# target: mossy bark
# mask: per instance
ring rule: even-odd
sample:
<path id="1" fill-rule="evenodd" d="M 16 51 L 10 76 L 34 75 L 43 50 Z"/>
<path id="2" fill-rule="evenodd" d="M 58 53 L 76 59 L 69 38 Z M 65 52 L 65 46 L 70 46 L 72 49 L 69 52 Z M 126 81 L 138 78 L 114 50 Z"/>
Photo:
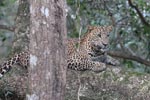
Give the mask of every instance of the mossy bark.
<path id="1" fill-rule="evenodd" d="M 30 28 L 29 30 L 30 22 L 30 17 L 29 4 L 28 0 L 19 0 L 19 4 L 17 13 L 15 21 L 15 37 L 12 48 L 13 54 L 16 53 L 23 51 L 24 51 L 29 49 L 28 45 L 29 47 L 29 34 Z"/>

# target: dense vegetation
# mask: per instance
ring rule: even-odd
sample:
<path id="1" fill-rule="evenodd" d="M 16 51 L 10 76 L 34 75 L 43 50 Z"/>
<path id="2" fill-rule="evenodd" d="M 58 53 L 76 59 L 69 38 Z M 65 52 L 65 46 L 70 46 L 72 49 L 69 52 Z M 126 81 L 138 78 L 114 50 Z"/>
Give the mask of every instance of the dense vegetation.
<path id="1" fill-rule="evenodd" d="M 122 66 L 130 69 L 134 69 L 134 71 L 146 72 L 150 72 L 150 67 L 149 69 L 150 64 L 147 64 L 150 59 L 150 11 L 149 7 L 150 5 L 150 1 L 148 0 L 133 0 L 135 1 L 129 0 L 67 0 L 68 7 L 67 5 L 66 10 L 68 13 L 67 19 L 67 23 L 68 35 L 71 37 L 79 37 L 79 35 L 81 35 L 86 32 L 86 29 L 87 25 L 114 25 L 114 31 L 111 33 L 110 38 L 110 50 L 117 51 L 121 54 L 118 60 L 120 61 Z M 11 44 L 13 40 L 13 34 L 11 33 L 14 33 L 11 29 L 14 24 L 17 11 L 17 7 L 18 5 L 16 0 L 1 0 L 0 3 L 0 25 L 4 25 L 8 27 L 1 27 L 0 28 L 0 50 L 1 55 L 6 56 L 11 49 Z M 125 57 L 124 53 L 128 55 Z M 2 31 L 2 28 L 6 29 Z M 120 59 L 122 58 L 126 58 L 127 59 Z"/>
<path id="2" fill-rule="evenodd" d="M 110 34 L 110 48 L 108 54 L 116 59 L 120 62 L 120 66 L 112 67 L 108 68 L 106 71 L 99 74 L 91 73 L 87 73 L 83 74 L 80 78 L 72 71 L 67 75 L 66 96 L 67 100 L 76 100 L 77 96 L 75 95 L 84 94 L 80 96 L 83 96 L 82 100 L 111 100 L 112 98 L 116 100 L 122 100 L 121 97 L 130 100 L 137 100 L 137 98 L 141 100 L 145 97 L 145 100 L 149 100 L 149 86 L 150 61 L 150 4 L 150 0 L 66 0 L 68 5 L 65 10 L 67 11 L 67 23 L 68 37 L 77 38 L 85 33 L 88 25 L 114 25 L 114 30 Z M 15 40 L 15 34 L 14 29 L 16 25 L 16 14 L 18 14 L 18 6 L 18 0 L 0 0 L 0 53 L 1 61 L 9 56 L 12 49 L 12 45 Z M 26 94 L 24 87 L 26 87 L 26 78 L 22 75 L 24 71 L 18 72 L 20 71 L 15 69 L 14 73 L 7 74 L 0 82 L 0 98 L 5 98 L 14 95 L 15 97 L 21 94 Z M 80 88 L 79 85 L 84 87 Z"/>

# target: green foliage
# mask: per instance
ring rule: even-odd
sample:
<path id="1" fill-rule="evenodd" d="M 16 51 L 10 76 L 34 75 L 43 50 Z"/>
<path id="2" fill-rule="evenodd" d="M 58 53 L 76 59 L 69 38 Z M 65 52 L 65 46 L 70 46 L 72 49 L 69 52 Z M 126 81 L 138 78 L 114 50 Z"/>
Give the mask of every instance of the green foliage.
<path id="1" fill-rule="evenodd" d="M 1 0 L 0 4 L 1 2 L 3 6 L 8 6 L 8 5 L 13 3 L 17 0 Z"/>
<path id="2" fill-rule="evenodd" d="M 5 41 L 7 37 L 2 33 L 0 31 L 0 39 L 3 43 Z"/>
<path id="3" fill-rule="evenodd" d="M 17 3 L 16 1 L 18 0 L 0 0 L 0 23 L 1 25 L 12 26 L 14 25 L 14 23 L 17 11 Z M 0 30 L 0 57 L 4 57 L 8 56 L 9 53 L 11 49 L 12 45 L 13 33 L 7 30 L 1 29 Z"/>
<path id="4" fill-rule="evenodd" d="M 110 35 L 110 39 L 111 43 L 110 48 L 113 50 L 121 50 L 120 43 L 127 49 L 132 53 L 142 58 L 149 59 L 150 59 L 150 27 L 145 25 L 143 23 L 135 9 L 130 7 L 127 1 L 129 0 L 67 0 L 68 8 L 67 24 L 68 34 L 69 37 L 79 37 L 80 29 L 82 29 L 81 31 L 81 35 L 85 33 L 87 29 L 86 29 L 88 25 L 111 25 L 112 21 L 111 16 L 108 15 L 111 13 L 114 19 L 116 25 L 113 32 Z M 18 0 L 0 0 L 0 18 L 1 24 L 7 25 L 10 26 L 14 24 L 15 14 L 17 11 L 17 6 L 15 2 Z M 147 22 L 150 24 L 150 11 L 149 7 L 150 5 L 150 1 L 148 0 L 131 0 L 134 5 L 138 7 L 139 11 L 141 12 Z M 123 64 L 129 68 L 135 68 L 141 66 L 139 67 L 145 68 L 145 66 L 141 64 L 132 61 L 122 60 L 121 64 Z M 8 37 L 4 35 L 6 33 L 0 30 L 0 37 L 2 41 L 7 41 Z M 120 38 L 119 40 L 118 38 L 118 33 Z"/>

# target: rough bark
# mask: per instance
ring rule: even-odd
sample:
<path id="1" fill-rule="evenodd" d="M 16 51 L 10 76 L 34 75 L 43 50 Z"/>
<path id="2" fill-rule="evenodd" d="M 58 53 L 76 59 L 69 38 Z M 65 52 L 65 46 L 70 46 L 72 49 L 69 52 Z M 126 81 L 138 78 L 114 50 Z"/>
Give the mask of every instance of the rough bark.
<path id="1" fill-rule="evenodd" d="M 17 53 L 22 51 L 24 50 L 28 50 L 29 42 L 29 29 L 30 19 L 29 8 L 29 4 L 28 0 L 19 0 L 19 5 L 16 18 L 15 21 L 15 31 L 14 29 L 15 34 L 15 38 L 13 44 L 12 52 L 13 54 L 17 52 Z"/>
<path id="2" fill-rule="evenodd" d="M 30 12 L 31 16 L 30 21 L 31 21 L 30 26 L 31 26 L 30 30 L 30 46 L 29 44 L 30 52 L 30 58 L 29 79 L 29 85 L 30 93 L 26 97 L 30 100 L 64 100 L 65 87 L 66 77 L 66 66 L 67 66 L 65 62 L 65 54 L 66 25 L 66 18 L 65 20 L 66 15 L 64 10 L 65 8 L 65 1 L 63 0 L 30 0 Z"/>

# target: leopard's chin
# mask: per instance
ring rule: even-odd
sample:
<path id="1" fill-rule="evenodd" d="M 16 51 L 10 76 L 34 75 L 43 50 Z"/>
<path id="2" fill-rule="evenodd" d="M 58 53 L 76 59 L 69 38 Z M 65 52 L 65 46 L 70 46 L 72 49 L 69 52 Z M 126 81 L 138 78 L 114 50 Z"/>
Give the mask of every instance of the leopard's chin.
<path id="1" fill-rule="evenodd" d="M 103 53 L 107 52 L 108 50 L 108 48 L 102 48 L 99 50 Z"/>

